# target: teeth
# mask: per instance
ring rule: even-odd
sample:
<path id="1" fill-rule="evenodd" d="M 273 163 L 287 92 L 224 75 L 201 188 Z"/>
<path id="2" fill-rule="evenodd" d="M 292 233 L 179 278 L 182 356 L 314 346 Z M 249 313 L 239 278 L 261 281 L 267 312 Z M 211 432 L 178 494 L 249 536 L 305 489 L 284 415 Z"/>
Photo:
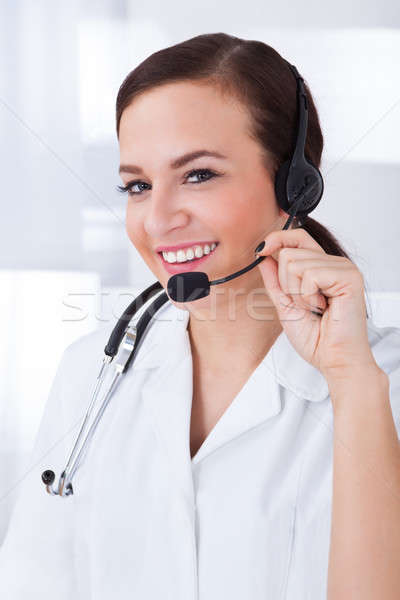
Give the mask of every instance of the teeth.
<path id="1" fill-rule="evenodd" d="M 185 262 L 188 260 L 193 260 L 193 258 L 200 258 L 204 255 L 207 255 L 214 250 L 217 244 L 213 242 L 211 245 L 205 244 L 203 247 L 199 245 L 185 249 L 186 250 L 181 249 L 176 252 L 170 251 L 166 252 L 162 252 L 163 257 L 167 262 L 172 263 L 178 262 L 179 263 Z"/>
<path id="2" fill-rule="evenodd" d="M 181 250 L 178 250 L 177 253 L 177 262 L 182 262 L 186 261 L 186 255 L 185 251 Z"/>
<path id="3" fill-rule="evenodd" d="M 174 252 L 170 251 L 171 252 L 163 253 L 164 254 L 165 254 L 164 258 L 170 263 L 176 262 L 176 256 Z"/>

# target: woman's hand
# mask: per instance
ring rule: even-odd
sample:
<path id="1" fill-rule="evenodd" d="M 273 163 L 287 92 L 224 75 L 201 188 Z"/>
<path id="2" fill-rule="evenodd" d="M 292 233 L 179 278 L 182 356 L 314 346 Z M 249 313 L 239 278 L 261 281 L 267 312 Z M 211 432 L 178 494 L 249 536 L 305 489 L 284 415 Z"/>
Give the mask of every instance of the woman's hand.
<path id="1" fill-rule="evenodd" d="M 377 368 L 369 343 L 366 320 L 367 314 L 364 295 L 364 282 L 362 274 L 350 260 L 344 257 L 328 255 L 318 243 L 303 229 L 273 231 L 265 239 L 265 246 L 256 256 L 267 256 L 258 265 L 267 291 L 276 309 L 284 331 L 296 351 L 307 361 L 317 368 L 327 377 L 334 374 L 347 374 L 360 367 Z M 318 316 L 310 312 L 322 309 L 322 316 Z"/>

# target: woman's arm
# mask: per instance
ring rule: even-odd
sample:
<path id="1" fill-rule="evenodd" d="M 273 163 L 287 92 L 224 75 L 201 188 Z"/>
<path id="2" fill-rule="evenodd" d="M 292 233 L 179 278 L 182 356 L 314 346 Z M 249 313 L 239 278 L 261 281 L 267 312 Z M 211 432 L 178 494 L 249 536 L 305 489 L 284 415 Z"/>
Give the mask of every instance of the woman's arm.
<path id="1" fill-rule="evenodd" d="M 331 394 L 334 416 L 334 450 L 332 516 L 328 579 L 328 600 L 394 600 L 400 598 L 400 445 L 391 410 L 389 391 L 389 377 L 376 364 L 369 367 L 335 370 L 325 374 Z"/>
<path id="2" fill-rule="evenodd" d="M 303 229 L 271 232 L 260 254 L 266 257 L 258 266 L 286 335 L 298 353 L 324 375 L 329 387 L 334 413 L 334 480 L 330 556 L 328 576 L 328 600 L 394 600 L 400 598 L 400 451 L 390 398 L 392 381 L 396 382 L 393 400 L 397 410 L 400 391 L 400 370 L 391 368 L 389 375 L 377 364 L 369 342 L 364 279 L 356 265 L 346 257 L 330 255 Z M 398 363 L 399 346 L 390 344 L 388 348 L 388 364 Z"/>

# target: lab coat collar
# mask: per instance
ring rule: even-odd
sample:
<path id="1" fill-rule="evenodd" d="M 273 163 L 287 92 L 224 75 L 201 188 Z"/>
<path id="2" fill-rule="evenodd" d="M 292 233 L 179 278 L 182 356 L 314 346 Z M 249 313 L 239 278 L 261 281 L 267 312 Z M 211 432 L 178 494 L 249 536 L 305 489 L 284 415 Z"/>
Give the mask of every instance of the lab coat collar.
<path id="1" fill-rule="evenodd" d="M 269 351 L 263 360 L 264 365 L 271 370 L 279 384 L 291 392 L 300 399 L 316 402 L 326 399 L 329 395 L 329 390 L 327 382 L 325 378 L 319 370 L 301 357 L 292 345 L 284 331 L 282 331 Z"/>
<path id="2" fill-rule="evenodd" d="M 282 388 L 286 388 L 297 397 L 313 401 L 320 401 L 328 396 L 328 387 L 321 373 L 300 357 L 290 343 L 285 333 L 281 333 L 270 350 L 254 371 L 223 414 L 192 459 L 190 455 L 190 426 L 193 385 L 192 355 L 188 330 L 189 313 L 168 302 L 160 310 L 143 343 L 134 370 L 147 369 L 153 370 L 141 390 L 142 399 L 151 414 L 156 434 L 174 475 L 188 503 L 192 506 L 194 495 L 192 473 L 192 467 L 216 450 L 241 435 L 280 413 L 282 406 Z"/>
<path id="3" fill-rule="evenodd" d="M 171 367 L 171 361 L 175 360 L 179 361 L 189 356 L 191 360 L 191 348 L 187 328 L 189 320 L 189 312 L 177 307 L 168 300 L 154 317 L 149 332 L 144 341 L 143 348 L 139 351 L 135 369 L 153 368 L 165 366 L 165 370 Z M 276 379 L 279 384 L 300 398 L 315 402 L 323 400 L 329 395 L 329 388 L 326 380 L 320 371 L 301 357 L 292 345 L 284 331 L 282 331 L 269 351 L 259 365 L 261 373 L 266 368 Z M 254 373 L 258 381 L 259 377 L 258 367 Z"/>

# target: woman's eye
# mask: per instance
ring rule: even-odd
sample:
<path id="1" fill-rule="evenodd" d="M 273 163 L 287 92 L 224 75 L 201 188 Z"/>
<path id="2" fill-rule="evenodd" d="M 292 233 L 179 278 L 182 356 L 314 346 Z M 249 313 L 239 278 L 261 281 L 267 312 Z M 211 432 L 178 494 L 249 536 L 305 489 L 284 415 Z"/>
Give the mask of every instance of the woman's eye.
<path id="1" fill-rule="evenodd" d="M 210 179 L 218 175 L 212 171 L 208 169 L 196 169 L 198 170 L 193 170 L 189 173 L 186 176 L 186 180 L 187 179 L 193 176 L 199 176 L 210 175 L 205 179 L 201 178 L 200 181 L 195 181 L 190 183 L 201 183 Z"/>
<path id="2" fill-rule="evenodd" d="M 190 178 L 195 177 L 199 177 L 198 181 L 190 181 L 187 183 L 191 183 L 198 184 L 207 181 L 211 178 L 219 176 L 217 174 L 209 169 L 197 169 L 189 172 L 185 177 L 186 182 Z M 148 186 L 148 184 L 139 180 L 135 180 L 127 183 L 126 186 L 117 186 L 117 190 L 123 193 L 128 193 L 129 196 L 140 195 L 144 189 L 140 189 L 140 191 L 134 191 L 135 186 Z"/>
<path id="3" fill-rule="evenodd" d="M 148 185 L 147 183 L 137 180 L 139 181 L 135 181 L 129 182 L 125 185 L 127 186 L 117 186 L 117 190 L 121 192 L 122 193 L 127 193 L 131 196 L 140 194 L 142 190 L 138 192 L 139 191 L 134 191 L 131 189 L 135 187 L 133 186 Z"/>

